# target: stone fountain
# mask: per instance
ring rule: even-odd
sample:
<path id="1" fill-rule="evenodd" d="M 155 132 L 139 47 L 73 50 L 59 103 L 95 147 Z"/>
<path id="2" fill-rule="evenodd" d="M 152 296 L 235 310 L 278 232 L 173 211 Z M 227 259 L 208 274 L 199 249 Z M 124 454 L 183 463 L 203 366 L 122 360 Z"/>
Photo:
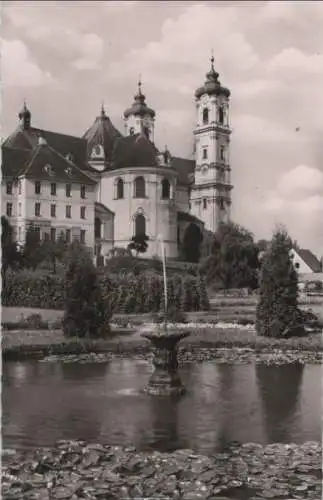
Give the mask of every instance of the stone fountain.
<path id="1" fill-rule="evenodd" d="M 185 388 L 181 381 L 178 371 L 178 364 L 177 353 L 178 343 L 183 339 L 189 336 L 189 332 L 174 328 L 169 327 L 167 323 L 167 290 L 166 267 L 164 244 L 163 240 L 160 235 L 158 238 L 161 242 L 162 256 L 163 274 L 165 307 L 164 320 L 162 324 L 156 324 L 154 330 L 150 332 L 145 332 L 141 335 L 149 340 L 153 347 L 154 357 L 153 359 L 154 371 L 150 378 L 147 386 L 144 391 L 151 395 L 157 395 L 161 396 L 172 395 L 180 395 L 185 392 Z"/>

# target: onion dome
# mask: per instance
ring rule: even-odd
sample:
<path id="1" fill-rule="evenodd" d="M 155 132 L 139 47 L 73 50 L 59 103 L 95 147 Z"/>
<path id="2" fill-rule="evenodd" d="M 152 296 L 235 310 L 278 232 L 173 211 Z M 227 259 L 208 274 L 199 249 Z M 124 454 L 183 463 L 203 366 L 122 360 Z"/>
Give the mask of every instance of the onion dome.
<path id="1" fill-rule="evenodd" d="M 136 167 L 156 167 L 159 165 L 158 158 L 158 151 L 154 144 L 143 133 L 139 133 L 121 138 L 117 141 L 113 152 L 112 165 L 113 169 Z"/>
<path id="2" fill-rule="evenodd" d="M 106 114 L 103 105 L 99 116 L 97 116 L 93 124 L 87 131 L 84 135 L 83 138 L 87 140 L 87 150 L 89 158 L 94 148 L 98 146 L 103 149 L 104 155 L 104 159 L 110 163 L 113 148 L 115 143 L 117 139 L 122 137 L 122 134 L 115 128 L 110 119 Z"/>
<path id="3" fill-rule="evenodd" d="M 147 115 L 154 119 L 155 115 L 155 111 L 153 109 L 149 108 L 145 102 L 145 95 L 142 94 L 141 89 L 141 81 L 139 81 L 138 84 L 138 92 L 134 97 L 134 101 L 131 107 L 125 110 L 124 115 L 125 119 L 132 115 L 137 116 L 142 116 L 140 117 L 147 116 Z"/>
<path id="4" fill-rule="evenodd" d="M 26 104 L 25 100 L 24 102 L 23 109 L 19 112 L 18 116 L 20 121 L 21 121 L 23 128 L 26 129 L 30 127 L 31 119 L 31 113 L 27 107 Z"/>
<path id="5" fill-rule="evenodd" d="M 211 67 L 210 71 L 206 75 L 206 80 L 203 86 L 198 88 L 195 93 L 195 96 L 198 98 L 204 94 L 213 95 L 223 95 L 229 98 L 230 94 L 230 90 L 222 86 L 219 80 L 219 73 L 216 72 L 214 68 L 214 58 L 212 55 L 211 60 Z"/>

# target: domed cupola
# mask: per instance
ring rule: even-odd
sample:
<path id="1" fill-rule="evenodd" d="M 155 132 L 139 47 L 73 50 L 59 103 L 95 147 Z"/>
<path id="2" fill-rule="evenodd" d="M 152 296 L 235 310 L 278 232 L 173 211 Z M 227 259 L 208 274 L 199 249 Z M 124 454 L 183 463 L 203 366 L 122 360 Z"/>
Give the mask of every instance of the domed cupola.
<path id="1" fill-rule="evenodd" d="M 18 117 L 21 122 L 22 127 L 24 130 L 28 130 L 30 128 L 31 122 L 31 113 L 27 107 L 26 104 L 25 100 L 24 103 L 22 110 L 19 113 Z"/>
<path id="2" fill-rule="evenodd" d="M 138 86 L 138 93 L 134 97 L 134 101 L 131 107 L 125 110 L 124 114 L 125 128 L 125 135 L 132 135 L 140 133 L 144 134 L 153 142 L 154 128 L 154 124 L 155 112 L 152 108 L 148 107 L 145 101 L 145 96 L 141 90 L 141 82 L 139 79 Z"/>
<path id="3" fill-rule="evenodd" d="M 196 98 L 200 98 L 203 94 L 214 95 L 222 95 L 226 97 L 230 97 L 230 90 L 222 86 L 219 80 L 219 73 L 216 72 L 214 68 L 214 58 L 212 54 L 211 61 L 211 67 L 210 71 L 206 75 L 206 80 L 203 86 L 198 88 L 195 93 Z"/>
<path id="4" fill-rule="evenodd" d="M 99 116 L 97 116 L 93 124 L 82 137 L 87 140 L 87 151 L 89 163 L 94 167 L 101 171 L 108 167 L 111 162 L 112 153 L 115 143 L 122 135 L 114 126 L 109 118 L 106 114 L 103 105 Z"/>

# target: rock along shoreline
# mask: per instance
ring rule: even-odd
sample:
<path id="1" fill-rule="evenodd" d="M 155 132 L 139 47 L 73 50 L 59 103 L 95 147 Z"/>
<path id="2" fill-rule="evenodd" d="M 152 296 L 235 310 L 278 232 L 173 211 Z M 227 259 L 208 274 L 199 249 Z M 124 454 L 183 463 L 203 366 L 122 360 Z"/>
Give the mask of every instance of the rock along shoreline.
<path id="1" fill-rule="evenodd" d="M 130 446 L 126 448 L 96 444 L 87 444 L 81 441 L 60 441 L 52 448 L 44 448 L 15 453 L 5 456 L 2 471 L 2 500 L 16 499 L 29 500 L 105 499 L 110 500 L 143 499 L 181 499 L 185 500 L 206 499 L 220 500 L 225 498 L 250 500 L 270 498 L 277 499 L 320 499 L 322 491 L 321 484 L 321 463 L 322 449 L 320 442 L 308 442 L 301 445 L 289 444 L 273 444 L 264 446 L 253 443 L 241 445 L 233 444 L 223 452 L 208 456 L 200 455 L 191 450 L 177 450 L 171 453 L 151 452 L 137 452 L 135 448 Z"/>

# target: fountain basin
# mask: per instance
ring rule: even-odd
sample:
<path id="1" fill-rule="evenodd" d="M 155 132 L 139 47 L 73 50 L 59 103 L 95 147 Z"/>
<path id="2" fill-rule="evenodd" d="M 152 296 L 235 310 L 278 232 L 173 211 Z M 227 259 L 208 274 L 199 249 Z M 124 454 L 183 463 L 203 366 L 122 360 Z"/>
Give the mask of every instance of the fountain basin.
<path id="1" fill-rule="evenodd" d="M 158 329 L 157 327 L 156 331 L 150 332 L 144 332 L 140 334 L 151 342 L 153 349 L 154 356 L 153 360 L 154 370 L 145 389 L 146 394 L 163 396 L 174 395 L 181 395 L 185 393 L 185 388 L 181 380 L 178 370 L 177 348 L 179 342 L 190 335 L 190 332 L 176 329 Z"/>

